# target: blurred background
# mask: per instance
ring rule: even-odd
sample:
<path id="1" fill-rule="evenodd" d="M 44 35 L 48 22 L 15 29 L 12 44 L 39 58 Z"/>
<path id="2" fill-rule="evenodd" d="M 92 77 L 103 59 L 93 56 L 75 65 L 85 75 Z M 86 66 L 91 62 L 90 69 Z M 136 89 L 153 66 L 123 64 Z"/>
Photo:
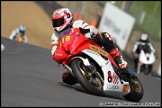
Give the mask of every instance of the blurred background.
<path id="1" fill-rule="evenodd" d="M 135 23 L 132 30 L 130 35 L 125 49 L 124 52 L 125 53 L 129 56 L 134 43 L 144 31 L 146 33 L 149 35 L 150 40 L 154 45 L 155 49 L 156 49 L 158 54 L 158 58 L 155 63 L 154 66 L 154 71 L 156 72 L 161 71 L 161 16 L 161 1 L 1 1 L 1 35 L 2 37 L 6 37 L 8 38 L 12 30 L 21 25 L 25 25 L 27 29 L 27 35 L 29 42 L 29 44 L 37 45 L 46 48 L 50 49 L 50 39 L 53 32 L 53 30 L 51 22 L 51 16 L 53 11 L 58 8 L 62 7 L 66 7 L 70 9 L 74 16 L 74 19 L 80 19 L 84 20 L 90 24 L 99 27 L 100 21 L 101 20 L 104 9 L 107 2 L 111 3 L 121 10 L 125 12 L 135 18 Z"/>
<path id="2" fill-rule="evenodd" d="M 161 1 L 110 1 L 110 2 L 119 8 L 132 16 L 136 19 L 135 26 L 136 29 L 138 29 L 143 32 L 147 32 L 153 39 L 160 42 L 161 36 Z M 90 23 L 94 20 L 96 20 L 99 24 L 99 20 L 102 15 L 103 11 L 103 10 L 107 1 L 95 1 L 91 2 L 85 1 L 80 2 L 74 1 L 67 1 L 69 2 L 63 1 L 58 1 L 58 2 L 61 6 L 68 7 L 73 13 L 78 12 L 80 18 L 84 18 L 88 23 Z M 98 26 L 97 24 L 96 26 Z"/>

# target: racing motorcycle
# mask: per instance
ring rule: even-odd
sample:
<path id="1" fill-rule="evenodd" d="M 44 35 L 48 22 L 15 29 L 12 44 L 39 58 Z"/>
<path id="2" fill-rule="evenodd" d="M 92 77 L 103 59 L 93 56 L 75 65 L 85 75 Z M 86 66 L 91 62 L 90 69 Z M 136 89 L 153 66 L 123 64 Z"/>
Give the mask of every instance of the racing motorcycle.
<path id="1" fill-rule="evenodd" d="M 151 73 L 153 68 L 153 64 L 154 64 L 156 60 L 156 56 L 155 56 L 154 52 L 153 52 L 148 48 L 144 48 L 140 50 L 138 62 L 137 67 L 137 73 L 140 74 L 140 73 L 146 75 L 150 75 L 150 73 Z"/>
<path id="2" fill-rule="evenodd" d="M 95 43 L 91 40 L 86 38 L 83 34 L 81 34 L 79 29 L 75 29 L 74 32 L 72 32 L 68 34 L 62 36 L 59 41 L 59 47 L 63 47 L 68 44 L 64 44 L 65 41 L 70 43 L 69 47 L 68 45 L 69 51 L 65 51 L 70 55 L 66 58 L 66 60 L 62 62 L 62 65 L 67 69 L 68 69 L 71 74 L 76 78 L 78 82 L 85 90 L 91 94 L 98 95 L 105 95 L 105 96 L 112 93 L 120 93 L 125 99 L 130 101 L 137 102 L 141 100 L 143 96 L 144 91 L 141 83 L 139 79 L 133 71 L 129 68 L 128 68 L 124 70 L 120 70 L 119 68 L 109 53 L 107 52 L 101 47 Z"/>
<path id="3" fill-rule="evenodd" d="M 15 39 L 16 41 L 24 43 L 24 41 L 23 37 L 16 37 Z"/>

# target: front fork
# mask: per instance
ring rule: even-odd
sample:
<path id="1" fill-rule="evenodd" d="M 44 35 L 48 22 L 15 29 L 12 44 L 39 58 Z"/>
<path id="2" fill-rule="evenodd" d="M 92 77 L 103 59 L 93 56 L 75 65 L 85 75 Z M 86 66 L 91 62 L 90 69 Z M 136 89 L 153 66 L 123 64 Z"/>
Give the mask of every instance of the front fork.
<path id="1" fill-rule="evenodd" d="M 88 67 L 91 72 L 92 76 L 92 77 L 96 78 L 97 76 L 99 78 L 102 84 L 104 84 L 104 80 L 100 74 L 99 71 L 98 73 L 96 69 L 91 63 Z"/>

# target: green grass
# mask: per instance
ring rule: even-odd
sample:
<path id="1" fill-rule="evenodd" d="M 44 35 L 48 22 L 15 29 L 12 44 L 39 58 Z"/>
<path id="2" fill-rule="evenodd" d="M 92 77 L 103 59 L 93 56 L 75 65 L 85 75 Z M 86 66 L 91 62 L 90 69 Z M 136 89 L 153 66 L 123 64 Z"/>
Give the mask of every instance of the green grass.
<path id="1" fill-rule="evenodd" d="M 142 31 L 147 33 L 153 38 L 158 41 L 159 40 L 160 42 L 161 37 L 159 35 L 161 28 L 161 2 L 159 1 L 149 1 L 139 2 L 135 1 L 137 2 L 133 2 L 132 6 L 130 10 L 130 14 L 136 18 L 136 23 L 135 23 L 138 28 Z M 145 17 L 143 22 L 141 25 L 139 22 L 142 11 L 146 12 L 145 13 Z"/>
<path id="2" fill-rule="evenodd" d="M 137 28 L 143 32 L 149 33 L 147 34 L 150 36 L 157 41 L 161 42 L 161 34 L 160 36 L 161 30 L 161 1 L 132 1 L 132 3 L 130 9 L 128 11 L 129 14 L 131 15 L 136 19 L 135 26 Z M 124 2 L 127 2 L 125 1 L 116 1 L 115 5 L 120 8 L 121 8 Z M 142 24 L 140 24 L 140 20 L 142 12 L 145 12 L 145 17 Z M 104 4 L 103 0 L 102 2 L 99 2 L 103 4 Z"/>

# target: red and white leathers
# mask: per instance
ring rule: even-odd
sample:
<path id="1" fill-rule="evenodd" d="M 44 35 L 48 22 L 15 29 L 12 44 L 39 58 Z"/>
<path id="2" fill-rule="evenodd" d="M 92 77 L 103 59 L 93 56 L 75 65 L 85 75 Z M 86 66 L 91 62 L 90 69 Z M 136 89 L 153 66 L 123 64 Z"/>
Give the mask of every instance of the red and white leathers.
<path id="1" fill-rule="evenodd" d="M 19 28 L 15 28 L 17 29 L 14 29 L 11 33 L 9 37 L 9 39 L 14 40 L 16 40 L 17 37 L 22 37 L 23 39 L 24 44 L 25 43 L 29 42 L 28 41 L 27 37 L 25 33 L 23 34 L 20 33 Z"/>
<path id="2" fill-rule="evenodd" d="M 62 61 L 66 56 L 67 55 L 62 49 L 58 49 L 56 48 L 58 47 L 58 41 L 61 33 L 55 32 L 54 32 L 51 37 L 51 43 L 52 47 L 51 52 L 52 55 L 54 60 L 58 61 Z M 74 20 L 72 27 L 75 28 L 79 28 L 88 29 L 91 31 L 87 33 L 84 35 L 88 38 L 91 38 L 91 34 L 93 34 L 93 33 L 97 35 L 99 33 L 98 29 L 97 29 L 93 26 L 88 25 L 87 23 L 82 21 L 83 20 L 76 20 L 75 22 Z M 57 49 L 57 50 L 57 52 L 55 52 L 56 50 Z M 60 57 L 60 60 L 59 59 Z"/>
<path id="3" fill-rule="evenodd" d="M 118 66 L 122 69 L 128 67 L 128 65 L 126 61 L 124 61 L 117 47 L 115 47 L 114 42 L 112 40 L 111 35 L 105 32 L 98 32 L 100 31 L 93 26 L 87 25 L 89 24 L 81 20 L 76 20 L 75 22 L 74 20 L 72 27 L 74 28 L 78 28 L 87 29 L 90 31 L 87 33 L 85 33 L 85 36 L 88 38 L 95 40 L 95 42 L 102 46 L 104 46 L 104 47 L 112 56 L 116 62 Z M 51 39 L 51 43 L 52 47 L 51 52 L 53 59 L 56 60 L 56 61 L 61 63 L 68 55 L 65 51 L 65 50 L 58 47 L 58 43 L 60 36 L 61 33 L 55 32 L 52 35 Z M 87 31 L 86 29 L 85 31 Z"/>

